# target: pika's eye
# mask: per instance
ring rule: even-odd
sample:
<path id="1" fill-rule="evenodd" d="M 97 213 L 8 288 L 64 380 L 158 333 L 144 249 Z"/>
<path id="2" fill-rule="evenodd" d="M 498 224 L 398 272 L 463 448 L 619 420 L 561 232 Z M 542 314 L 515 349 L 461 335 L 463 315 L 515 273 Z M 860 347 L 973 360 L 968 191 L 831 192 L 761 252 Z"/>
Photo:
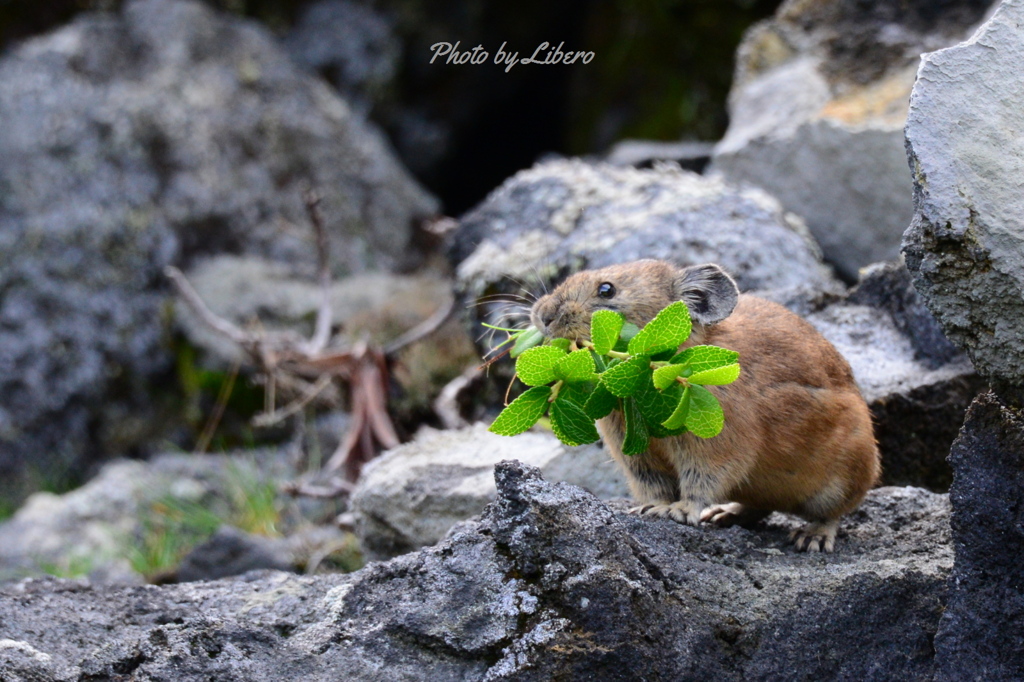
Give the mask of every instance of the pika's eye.
<path id="1" fill-rule="evenodd" d="M 614 285 L 608 282 L 604 282 L 599 285 L 597 292 L 598 297 L 604 299 L 610 299 L 615 296 L 616 292 Z"/>

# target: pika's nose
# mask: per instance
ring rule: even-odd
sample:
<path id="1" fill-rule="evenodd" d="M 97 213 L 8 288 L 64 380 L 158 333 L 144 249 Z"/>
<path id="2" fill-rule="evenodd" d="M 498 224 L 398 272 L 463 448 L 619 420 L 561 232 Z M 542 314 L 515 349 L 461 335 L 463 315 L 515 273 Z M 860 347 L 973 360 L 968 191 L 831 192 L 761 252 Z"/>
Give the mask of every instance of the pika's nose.
<path id="1" fill-rule="evenodd" d="M 556 318 L 556 314 L 553 309 L 549 309 L 544 311 L 540 313 L 540 318 L 543 323 L 545 327 L 549 327 L 554 322 Z"/>

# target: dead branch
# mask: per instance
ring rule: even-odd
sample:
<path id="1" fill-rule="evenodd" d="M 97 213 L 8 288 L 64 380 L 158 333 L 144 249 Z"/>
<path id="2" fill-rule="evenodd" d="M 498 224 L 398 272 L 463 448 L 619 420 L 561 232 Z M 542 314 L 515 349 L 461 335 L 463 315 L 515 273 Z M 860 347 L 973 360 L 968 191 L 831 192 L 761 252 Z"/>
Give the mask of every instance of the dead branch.
<path id="1" fill-rule="evenodd" d="M 332 314 L 330 298 L 330 293 L 332 282 L 329 266 L 329 242 L 327 234 L 319 208 L 321 198 L 312 188 L 303 193 L 308 216 L 315 233 L 317 247 L 318 277 L 321 299 L 318 311 L 313 335 L 306 346 L 305 350 L 308 355 L 316 355 L 325 348 L 329 340 Z"/>

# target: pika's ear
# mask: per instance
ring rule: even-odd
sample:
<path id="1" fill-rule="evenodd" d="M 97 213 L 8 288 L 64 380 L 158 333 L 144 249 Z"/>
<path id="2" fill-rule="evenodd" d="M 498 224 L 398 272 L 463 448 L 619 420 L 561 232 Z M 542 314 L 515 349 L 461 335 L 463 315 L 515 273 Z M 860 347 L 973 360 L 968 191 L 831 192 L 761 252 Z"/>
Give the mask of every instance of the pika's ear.
<path id="1" fill-rule="evenodd" d="M 675 296 L 686 303 L 694 320 L 700 324 L 705 326 L 717 323 L 729 316 L 737 304 L 739 292 L 736 283 L 716 264 L 703 264 L 682 269 L 674 282 Z"/>

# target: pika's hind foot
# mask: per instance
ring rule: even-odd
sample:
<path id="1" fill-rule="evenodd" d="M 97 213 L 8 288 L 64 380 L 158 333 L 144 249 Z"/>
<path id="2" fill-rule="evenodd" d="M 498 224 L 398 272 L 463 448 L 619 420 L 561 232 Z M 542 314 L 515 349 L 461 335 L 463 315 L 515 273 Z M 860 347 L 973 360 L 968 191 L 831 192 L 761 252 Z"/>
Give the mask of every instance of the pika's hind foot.
<path id="1" fill-rule="evenodd" d="M 751 508 L 738 503 L 725 503 L 727 504 L 716 505 L 703 510 L 700 516 L 700 521 L 710 523 L 718 527 L 728 527 L 734 525 L 738 525 L 742 527 L 752 527 L 769 515 L 770 511 Z"/>
<path id="2" fill-rule="evenodd" d="M 826 522 L 815 522 L 809 523 L 802 528 L 791 532 L 790 537 L 794 544 L 797 551 L 805 551 L 811 553 L 822 551 L 829 553 L 834 550 L 835 538 L 838 527 L 838 521 L 828 521 Z"/>
<path id="3" fill-rule="evenodd" d="M 628 512 L 644 516 L 654 516 L 670 518 L 680 523 L 693 526 L 700 525 L 700 512 L 702 505 L 689 501 L 678 501 L 668 504 L 646 504 L 632 508 Z"/>

